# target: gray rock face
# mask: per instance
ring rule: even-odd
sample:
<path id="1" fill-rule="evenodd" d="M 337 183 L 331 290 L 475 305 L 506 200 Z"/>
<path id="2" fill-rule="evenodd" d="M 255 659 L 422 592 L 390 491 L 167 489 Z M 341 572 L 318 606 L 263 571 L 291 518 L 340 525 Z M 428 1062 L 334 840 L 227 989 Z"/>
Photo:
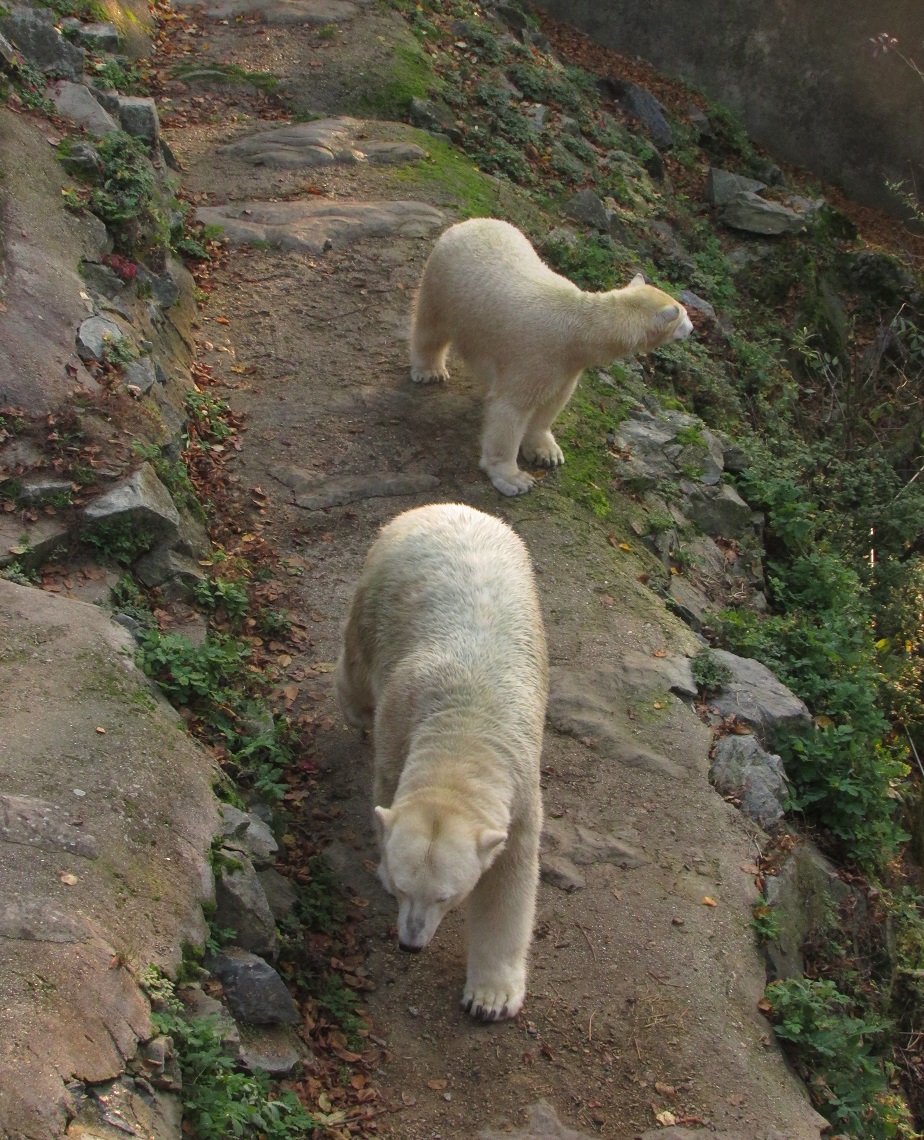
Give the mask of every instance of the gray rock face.
<path id="1" fill-rule="evenodd" d="M 180 517 L 167 489 L 157 476 L 151 464 L 145 462 L 136 472 L 116 485 L 112 490 L 88 504 L 84 511 L 84 517 L 89 522 L 98 523 L 128 518 L 136 526 L 150 531 L 155 537 L 172 538 L 176 536 L 180 522 Z"/>
<path id="2" fill-rule="evenodd" d="M 635 838 L 601 832 L 581 824 L 571 824 L 563 820 L 548 818 L 545 823 L 542 836 L 540 866 L 543 880 L 567 892 L 583 888 L 587 884 L 582 868 L 604 864 L 618 867 L 623 870 L 634 870 L 650 861 L 632 843 Z"/>
<path id="3" fill-rule="evenodd" d="M 289 917 L 293 912 L 298 900 L 298 895 L 296 889 L 288 879 L 273 868 L 258 871 L 258 878 L 265 893 L 270 910 L 277 922 Z"/>
<path id="4" fill-rule="evenodd" d="M 640 121 L 650 135 L 656 146 L 663 150 L 672 148 L 674 142 L 672 130 L 657 99 L 646 89 L 634 83 L 609 78 L 606 83 L 618 96 L 626 110 Z"/>
<path id="5" fill-rule="evenodd" d="M 793 849 L 785 863 L 776 876 L 767 879 L 764 894 L 780 927 L 779 937 L 767 945 L 767 953 L 776 976 L 780 978 L 799 978 L 804 972 L 803 946 L 809 937 L 830 928 L 837 919 L 837 908 L 853 895 L 862 911 L 865 907 L 862 897 L 840 879 L 834 866 L 810 843 L 806 842 Z"/>
<path id="6" fill-rule="evenodd" d="M 782 819 L 787 793 L 786 775 L 780 756 L 764 751 L 755 736 L 732 734 L 721 738 L 716 745 L 710 770 L 710 778 L 721 793 L 740 797 L 742 812 L 766 830 Z"/>
<path id="7" fill-rule="evenodd" d="M 368 161 L 379 164 L 395 164 L 419 161 L 426 158 L 426 152 L 414 144 L 402 142 L 388 142 L 357 137 L 371 128 L 363 121 L 347 117 L 340 117 L 293 124 L 289 126 L 259 133 L 218 148 L 218 153 L 238 157 L 254 165 L 288 168 L 313 167 Z"/>
<path id="8" fill-rule="evenodd" d="M 84 1094 L 75 1099 L 76 1116 L 67 1129 L 67 1140 L 100 1140 L 104 1138 L 128 1136 L 145 1137 L 149 1140 L 182 1140 L 182 1107 L 179 1097 L 165 1091 L 153 1092 L 144 1084 L 126 1075 L 115 1081 L 87 1085 Z"/>
<path id="9" fill-rule="evenodd" d="M 279 954 L 279 940 L 274 918 L 251 860 L 241 852 L 231 848 L 222 848 L 222 856 L 240 866 L 221 868 L 216 879 L 216 923 L 222 928 L 235 930 L 235 943 L 245 950 L 273 959 Z"/>
<path id="10" fill-rule="evenodd" d="M 765 183 L 718 168 L 711 167 L 708 173 L 706 192 L 708 201 L 714 206 L 726 206 L 743 193 L 756 193 L 765 188 Z"/>
<path id="11" fill-rule="evenodd" d="M 459 141 L 462 137 L 461 129 L 456 125 L 455 117 L 450 108 L 443 104 L 414 96 L 411 100 L 409 111 L 409 118 L 412 124 L 433 134 L 440 135 L 444 134 L 454 141 Z"/>
<path id="12" fill-rule="evenodd" d="M 137 275 L 140 283 L 148 288 L 156 301 L 161 307 L 167 309 L 173 306 L 180 299 L 181 289 L 177 276 L 175 263 L 168 262 L 167 268 L 161 274 L 153 274 L 144 267 L 139 265 Z"/>
<path id="13" fill-rule="evenodd" d="M 712 538 L 723 537 L 729 538 L 741 536 L 753 529 L 753 512 L 733 488 L 727 484 L 697 488 L 689 496 L 685 504 L 685 510 L 690 519 Z"/>
<path id="14" fill-rule="evenodd" d="M 135 564 L 133 569 L 138 578 L 147 586 L 162 586 L 166 583 L 172 583 L 175 587 L 174 592 L 177 596 L 190 595 L 198 583 L 204 581 L 207 576 L 196 560 L 175 550 L 160 545 L 141 557 Z"/>
<path id="15" fill-rule="evenodd" d="M 156 381 L 156 371 L 151 357 L 145 356 L 124 366 L 123 375 L 126 386 L 137 389 L 138 394 L 144 394 L 148 392 Z"/>
<path id="16" fill-rule="evenodd" d="M 297 250 L 318 254 L 332 248 L 338 248 L 369 237 L 397 236 L 410 238 L 427 236 L 445 224 L 445 215 L 434 207 L 418 202 L 401 201 L 389 202 L 317 201 L 262 202 L 255 201 L 225 206 L 198 208 L 196 219 L 204 224 L 222 226 L 226 238 L 233 244 L 265 243 L 273 247 Z"/>
<path id="17" fill-rule="evenodd" d="M 106 353 L 107 342 L 117 343 L 123 339 L 123 334 L 120 326 L 110 319 L 98 316 L 93 316 L 82 322 L 78 330 L 76 341 L 78 355 L 85 361 L 102 361 Z"/>
<path id="18" fill-rule="evenodd" d="M 83 24 L 78 21 L 79 27 L 74 29 L 72 39 L 81 46 L 95 53 L 107 52 L 113 53 L 118 51 L 120 44 L 120 36 L 117 27 L 111 23 L 98 22 Z"/>
<path id="19" fill-rule="evenodd" d="M 679 299 L 687 309 L 692 309 L 702 314 L 711 320 L 716 320 L 716 312 L 714 308 L 710 303 L 689 290 L 682 290 L 679 295 Z"/>
<path id="20" fill-rule="evenodd" d="M 738 195 L 723 208 L 720 216 L 723 223 L 731 228 L 759 235 L 771 235 L 794 234 L 803 229 L 805 224 L 805 214 L 801 214 L 778 203 L 761 198 L 757 193 L 747 192 Z"/>
<path id="21" fill-rule="evenodd" d="M 305 25 L 314 27 L 329 24 L 338 24 L 349 20 L 356 14 L 358 6 L 366 0 L 209 0 L 205 8 L 206 14 L 213 19 L 232 19 L 242 15 L 259 17 L 262 22 L 272 26 Z M 182 0 L 182 6 L 200 7 L 198 0 Z"/>
<path id="22" fill-rule="evenodd" d="M 242 950 L 230 949 L 218 956 L 211 970 L 222 982 L 228 1003 L 235 1018 L 246 1023 L 258 1025 L 279 1024 L 299 1024 L 300 1014 L 280 975 L 260 957 Z"/>
<path id="23" fill-rule="evenodd" d="M 70 174 L 81 174 L 90 177 L 97 175 L 101 169 L 101 163 L 97 149 L 89 143 L 83 142 L 78 142 L 73 145 L 69 154 L 61 158 L 61 163 Z M 124 283 L 116 277 L 116 278 L 124 288 Z M 115 123 L 113 119 L 113 125 L 111 129 L 115 129 Z M 84 271 L 82 266 L 80 272 Z M 101 265 L 103 269 L 108 268 Z"/>
<path id="24" fill-rule="evenodd" d="M 585 189 L 578 192 L 565 206 L 566 215 L 582 224 L 589 226 L 604 233 L 608 233 L 610 228 L 610 213 L 600 198 L 591 189 Z"/>
<path id="25" fill-rule="evenodd" d="M 711 702 L 723 716 L 734 716 L 741 722 L 751 727 L 765 747 L 772 747 L 780 733 L 784 731 L 808 732 L 813 722 L 806 705 L 798 698 L 762 663 L 721 650 L 713 650 L 714 657 L 732 673 L 732 680 Z"/>
<path id="26" fill-rule="evenodd" d="M 424 473 L 383 472 L 366 475 L 352 475 L 317 478 L 295 468 L 271 468 L 270 475 L 294 491 L 293 500 L 297 506 L 309 510 L 319 510 L 360 500 L 379 497 L 408 496 L 432 490 L 439 485 L 439 479 L 435 476 Z"/>
<path id="27" fill-rule="evenodd" d="M 157 145 L 160 135 L 160 125 L 155 99 L 148 97 L 118 95 L 118 114 L 122 129 L 128 134 L 140 139 L 152 147 Z"/>
<path id="28" fill-rule="evenodd" d="M 96 859 L 99 855 L 99 846 L 97 840 L 73 822 L 70 812 L 54 804 L 26 796 L 0 795 L 0 842 L 14 843 L 36 847 L 49 852 L 67 852 L 89 859 Z"/>
<path id="29" fill-rule="evenodd" d="M 83 71 L 85 53 L 83 49 L 65 40 L 56 29 L 53 15 L 50 10 L 18 3 L 5 18 L 0 19 L 0 29 L 40 71 L 53 76 L 78 81 Z"/>
<path id="30" fill-rule="evenodd" d="M 230 847 L 245 851 L 257 869 L 261 870 L 272 866 L 278 853 L 278 845 L 268 825 L 256 816 L 242 811 L 228 804 L 224 804 L 221 809 L 223 820 L 222 832 Z"/>
<path id="31" fill-rule="evenodd" d="M 575 1131 L 561 1123 L 553 1106 L 543 1099 L 530 1107 L 530 1119 L 528 1128 L 524 1131 L 512 1132 L 481 1131 L 478 1135 L 478 1140 L 589 1140 L 590 1134 Z M 659 1130 L 658 1135 L 663 1136 L 666 1132 L 678 1130 Z M 695 1133 L 691 1132 L 689 1136 L 694 1137 Z"/>
<path id="32" fill-rule="evenodd" d="M 287 1026 L 271 1026 L 255 1030 L 250 1030 L 243 1034 L 238 1051 L 239 1062 L 244 1069 L 251 1072 L 262 1071 L 276 1077 L 282 1077 L 291 1074 L 300 1061 L 299 1041 L 292 1029 Z"/>
<path id="33" fill-rule="evenodd" d="M 71 119 L 78 127 L 83 127 L 92 137 L 101 137 L 109 132 L 117 129 L 118 125 L 111 115 L 102 107 L 84 85 L 67 81 L 63 81 L 50 88 L 50 96 L 59 114 Z M 73 152 L 68 158 L 71 169 L 77 165 Z"/>

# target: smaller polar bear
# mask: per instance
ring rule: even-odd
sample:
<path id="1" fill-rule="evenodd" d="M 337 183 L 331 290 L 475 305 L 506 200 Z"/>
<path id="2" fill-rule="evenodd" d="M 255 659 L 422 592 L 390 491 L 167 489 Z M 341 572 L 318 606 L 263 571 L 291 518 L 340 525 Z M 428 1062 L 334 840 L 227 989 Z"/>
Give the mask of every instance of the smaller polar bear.
<path id="1" fill-rule="evenodd" d="M 547 690 L 547 660 L 544 631 L 528 553 L 520 540 L 504 522 L 462 505 L 431 505 L 404 513 L 385 526 L 370 551 L 351 604 L 334 684 L 348 722 L 374 731 L 374 811 L 381 855 L 379 874 L 384 887 L 399 901 L 398 934 L 400 948 L 414 953 L 426 947 L 447 911 L 465 904 L 468 947 L 467 979 L 461 1004 L 476 1018 L 487 1021 L 514 1017 L 523 1005 L 538 876 L 538 847 L 542 821 L 539 768 Z"/>
<path id="2" fill-rule="evenodd" d="M 411 338 L 411 372 L 414 382 L 424 383 L 447 379 L 446 354 L 452 343 L 487 394 L 480 465 L 500 492 L 512 496 L 529 491 L 535 479 L 516 465 L 519 452 L 534 465 L 556 467 L 565 460 L 550 428 L 569 400 L 584 368 L 605 365 L 615 358 L 652 350 L 665 343 L 686 338 L 694 328 L 684 308 L 669 295 L 646 284 L 640 273 L 626 287 L 602 293 L 588 293 L 546 267 L 522 232 L 498 219 L 476 218 L 451 226 L 438 240 L 427 262 L 414 308 Z"/>

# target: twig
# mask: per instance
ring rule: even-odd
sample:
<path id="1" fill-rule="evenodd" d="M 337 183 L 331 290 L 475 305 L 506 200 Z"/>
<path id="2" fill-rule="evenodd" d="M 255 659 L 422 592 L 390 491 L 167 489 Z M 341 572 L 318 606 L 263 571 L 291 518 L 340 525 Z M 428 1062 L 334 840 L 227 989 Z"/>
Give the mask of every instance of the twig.
<path id="1" fill-rule="evenodd" d="M 595 1015 L 597 1011 L 595 1009 L 591 1014 L 589 1019 L 588 1028 L 588 1042 L 591 1043 L 592 1041 L 592 1023 Z"/>
<path id="2" fill-rule="evenodd" d="M 580 923 L 574 923 L 581 932 L 591 952 L 594 961 L 597 961 L 597 955 L 586 931 Z"/>
<path id="3" fill-rule="evenodd" d="M 924 778 L 924 765 L 923 765 L 913 740 L 908 730 L 907 726 L 904 726 L 907 737 L 920 771 Z"/>

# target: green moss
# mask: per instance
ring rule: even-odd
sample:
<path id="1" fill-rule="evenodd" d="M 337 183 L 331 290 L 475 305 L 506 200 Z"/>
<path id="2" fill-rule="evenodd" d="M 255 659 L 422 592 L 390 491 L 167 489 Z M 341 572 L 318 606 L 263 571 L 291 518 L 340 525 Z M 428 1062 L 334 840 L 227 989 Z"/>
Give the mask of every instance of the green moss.
<path id="1" fill-rule="evenodd" d="M 459 206 L 464 217 L 495 216 L 498 212 L 498 203 L 502 191 L 496 180 L 482 173 L 471 159 L 443 140 L 419 132 L 421 137 L 417 141 L 427 150 L 429 157 L 426 161 L 395 170 L 393 174 L 394 181 L 400 184 L 418 187 L 422 193 L 439 197 L 441 202 Z"/>
<path id="2" fill-rule="evenodd" d="M 381 60 L 371 61 L 361 75 L 357 77 L 357 94 L 354 107 L 363 113 L 387 119 L 400 118 L 406 114 L 413 98 L 426 98 L 441 87 L 430 58 L 408 31 L 397 42 L 391 45 L 388 54 Z"/>
<path id="3" fill-rule="evenodd" d="M 237 65 L 217 63 L 181 63 L 171 69 L 171 76 L 178 79 L 192 78 L 203 83 L 249 84 L 264 92 L 273 92 L 279 84 L 279 79 L 270 73 L 261 71 L 250 71 Z"/>
<path id="4" fill-rule="evenodd" d="M 613 485 L 613 469 L 607 438 L 625 416 L 626 404 L 620 397 L 614 396 L 585 373 L 567 408 L 556 423 L 555 434 L 565 454 L 565 463 L 556 476 L 561 492 L 589 509 L 598 517 L 610 519 L 613 515 L 617 494 Z"/>

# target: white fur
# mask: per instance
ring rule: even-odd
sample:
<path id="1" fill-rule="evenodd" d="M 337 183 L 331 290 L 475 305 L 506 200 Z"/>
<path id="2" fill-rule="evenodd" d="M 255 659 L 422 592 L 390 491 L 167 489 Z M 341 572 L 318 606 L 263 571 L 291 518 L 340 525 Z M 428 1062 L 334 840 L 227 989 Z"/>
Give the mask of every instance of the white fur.
<path id="1" fill-rule="evenodd" d="M 398 935 L 401 948 L 416 952 L 427 945 L 447 910 L 466 903 L 468 967 L 463 1004 L 477 1019 L 492 1020 L 515 1016 L 523 1004 L 538 875 L 538 844 L 542 820 L 539 769 L 547 686 L 545 637 L 528 554 L 520 539 L 503 522 L 462 505 L 433 505 L 405 512 L 386 526 L 371 549 L 352 601 L 336 676 L 337 695 L 349 723 L 373 729 L 375 748 L 374 803 L 381 856 L 380 879 L 399 902 Z"/>
<path id="2" fill-rule="evenodd" d="M 693 326 L 682 305 L 637 275 L 627 287 L 603 293 L 587 293 L 543 264 L 524 234 L 499 219 L 478 218 L 454 225 L 439 238 L 426 265 L 415 305 L 411 341 L 411 378 L 419 384 L 447 379 L 446 356 L 451 343 L 487 393 L 480 465 L 501 493 L 512 496 L 529 490 L 535 479 L 516 465 L 519 451 L 529 463 L 553 468 L 565 461 L 550 426 L 571 397 L 582 370 L 689 336 Z"/>

